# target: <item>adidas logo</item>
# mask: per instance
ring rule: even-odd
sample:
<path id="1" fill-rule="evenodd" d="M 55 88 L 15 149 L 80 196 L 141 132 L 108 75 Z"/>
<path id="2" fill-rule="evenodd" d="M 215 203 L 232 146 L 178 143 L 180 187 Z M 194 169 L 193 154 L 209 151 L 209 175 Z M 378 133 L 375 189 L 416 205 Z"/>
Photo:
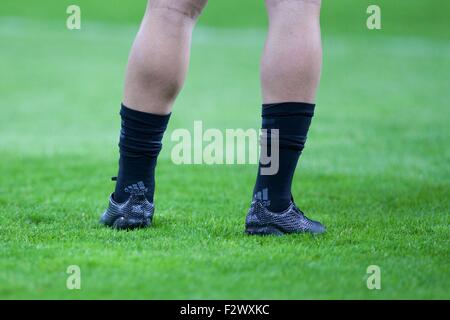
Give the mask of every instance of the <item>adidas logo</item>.
<path id="1" fill-rule="evenodd" d="M 269 189 L 265 188 L 261 191 L 259 191 L 255 193 L 254 198 L 255 200 L 259 200 L 264 206 L 268 206 L 270 205 L 270 201 L 268 195 L 268 190 Z"/>
<path id="2" fill-rule="evenodd" d="M 143 195 L 148 191 L 148 187 L 147 189 L 142 181 L 140 181 L 136 183 L 129 186 L 128 186 L 124 189 L 126 193 L 130 193 L 132 195 Z"/>

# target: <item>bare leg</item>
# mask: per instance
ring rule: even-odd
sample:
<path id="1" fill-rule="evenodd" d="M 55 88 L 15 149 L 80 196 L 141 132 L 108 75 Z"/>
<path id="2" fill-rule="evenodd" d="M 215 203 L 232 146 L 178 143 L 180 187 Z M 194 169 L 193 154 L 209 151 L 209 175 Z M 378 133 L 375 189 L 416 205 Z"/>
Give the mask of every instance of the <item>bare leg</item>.
<path id="1" fill-rule="evenodd" d="M 155 188 L 155 169 L 158 155 L 162 147 L 161 142 L 169 121 L 172 106 L 184 82 L 188 67 L 192 32 L 198 17 L 208 0 L 152 0 L 148 2 L 145 15 L 130 54 L 126 76 L 123 103 L 121 110 L 121 130 L 119 146 L 120 152 L 119 169 L 116 186 L 113 197 L 115 201 L 123 203 L 137 193 L 143 193 L 148 201 L 152 202 Z"/>
<path id="2" fill-rule="evenodd" d="M 291 186 L 298 160 L 305 144 L 312 117 L 314 113 L 316 92 L 320 77 L 322 55 L 319 18 L 320 14 L 320 0 L 265 0 L 269 18 L 269 30 L 261 64 L 261 80 L 263 100 L 262 119 L 262 128 L 278 134 L 279 148 L 279 164 L 278 171 L 274 174 L 265 174 L 266 170 L 261 170 L 266 164 L 260 164 L 257 179 L 254 190 L 254 199 L 260 202 L 273 212 L 280 212 L 288 208 L 291 204 Z"/>
<path id="3" fill-rule="evenodd" d="M 320 14 L 320 0 L 265 0 L 269 18 L 269 30 L 261 65 L 261 79 L 263 99 L 264 103 L 272 103 L 292 101 L 314 103 L 317 87 L 319 82 L 322 59 L 322 53 L 319 18 Z"/>
<path id="4" fill-rule="evenodd" d="M 208 0 L 150 0 L 145 15 L 131 51 L 127 69 L 123 102 L 128 107 L 135 110 L 157 114 L 170 114 L 174 101 L 184 82 L 189 63 L 191 36 L 193 29 L 199 15 L 206 4 Z"/>

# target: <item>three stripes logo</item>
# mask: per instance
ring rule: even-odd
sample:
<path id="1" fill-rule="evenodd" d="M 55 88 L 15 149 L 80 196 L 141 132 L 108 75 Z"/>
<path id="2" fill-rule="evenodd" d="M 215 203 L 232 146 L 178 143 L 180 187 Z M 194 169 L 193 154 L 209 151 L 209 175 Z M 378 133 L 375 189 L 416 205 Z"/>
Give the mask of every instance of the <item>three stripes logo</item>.
<path id="1" fill-rule="evenodd" d="M 264 206 L 268 206 L 270 205 L 270 201 L 268 195 L 268 190 L 269 189 L 265 188 L 261 191 L 259 191 L 255 193 L 254 198 L 255 200 L 259 200 L 263 205 Z"/>
<path id="2" fill-rule="evenodd" d="M 129 186 L 124 189 L 124 191 L 133 195 L 143 195 L 148 191 L 148 187 L 147 189 L 142 181 L 140 181 L 136 183 Z"/>

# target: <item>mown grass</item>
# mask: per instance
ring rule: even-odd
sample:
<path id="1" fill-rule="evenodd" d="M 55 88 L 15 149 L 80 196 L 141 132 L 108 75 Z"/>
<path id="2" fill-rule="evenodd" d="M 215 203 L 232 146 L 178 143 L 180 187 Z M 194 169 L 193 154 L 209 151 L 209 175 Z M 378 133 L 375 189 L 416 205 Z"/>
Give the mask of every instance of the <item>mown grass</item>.
<path id="1" fill-rule="evenodd" d="M 263 29 L 214 28 L 202 26 L 195 32 L 191 67 L 186 86 L 177 102 L 157 171 L 156 216 L 153 228 L 134 232 L 117 232 L 100 227 L 97 222 L 114 184 L 108 180 L 116 172 L 119 119 L 118 114 L 126 56 L 136 28 L 128 25 L 85 22 L 81 31 L 70 32 L 54 20 L 1 17 L 0 36 L 7 45 L 0 50 L 2 113 L 0 120 L 0 298 L 268 298 L 450 298 L 449 242 L 449 112 L 448 80 L 450 44 L 437 36 L 427 37 L 388 32 L 336 32 L 324 35 L 325 60 L 316 116 L 295 179 L 293 192 L 300 206 L 312 217 L 325 222 L 329 231 L 325 236 L 249 237 L 242 232 L 256 171 L 255 165 L 203 166 L 174 166 L 170 160 L 170 133 L 177 128 L 192 128 L 194 120 L 202 120 L 205 128 L 259 128 L 259 103 L 258 58 L 263 45 Z M 382 289 L 371 291 L 366 288 L 366 268 L 374 263 L 382 268 Z M 82 273 L 82 290 L 66 290 L 68 265 L 79 265 Z"/>

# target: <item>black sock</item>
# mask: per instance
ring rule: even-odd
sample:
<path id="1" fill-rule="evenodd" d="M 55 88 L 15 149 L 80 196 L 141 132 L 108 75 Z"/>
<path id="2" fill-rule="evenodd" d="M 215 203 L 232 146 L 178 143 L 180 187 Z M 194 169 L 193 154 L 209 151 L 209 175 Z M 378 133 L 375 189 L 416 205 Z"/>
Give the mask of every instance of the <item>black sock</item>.
<path id="1" fill-rule="evenodd" d="M 161 141 L 171 115 L 158 115 L 139 111 L 128 108 L 122 104 L 120 113 L 121 117 L 121 129 L 119 147 L 120 151 L 119 170 L 117 181 L 114 193 L 114 200 L 118 202 L 123 202 L 127 200 L 130 194 L 134 192 L 143 193 L 150 202 L 153 202 L 153 197 L 155 185 L 154 174 L 158 155 L 162 147 Z"/>
<path id="2" fill-rule="evenodd" d="M 264 104 L 262 111 L 262 129 L 268 129 L 268 137 L 270 137 L 270 129 L 279 129 L 279 169 L 277 173 L 273 175 L 261 175 L 261 167 L 265 167 L 260 163 L 259 165 L 257 178 L 253 193 L 255 198 L 262 200 L 269 210 L 276 212 L 280 212 L 284 210 L 289 206 L 291 199 L 291 185 L 298 159 L 304 147 L 308 131 L 314 111 L 315 104 L 286 102 L 288 103 Z M 261 143 L 267 143 L 267 150 L 270 150 L 270 138 L 267 142 L 261 141 Z"/>

